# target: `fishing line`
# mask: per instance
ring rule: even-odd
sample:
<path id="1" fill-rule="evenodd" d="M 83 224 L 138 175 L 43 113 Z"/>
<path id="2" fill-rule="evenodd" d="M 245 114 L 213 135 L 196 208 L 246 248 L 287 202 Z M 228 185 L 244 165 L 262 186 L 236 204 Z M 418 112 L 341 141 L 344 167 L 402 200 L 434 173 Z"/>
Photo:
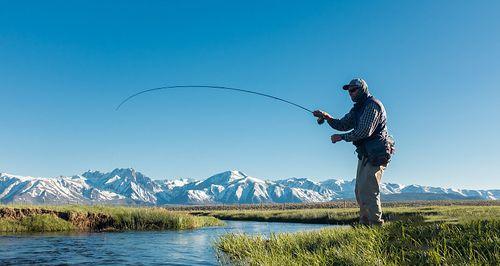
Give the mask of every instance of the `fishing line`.
<path id="1" fill-rule="evenodd" d="M 131 95 L 124 100 L 119 104 L 115 110 L 118 111 L 122 105 L 131 99 L 141 94 L 142 94 L 154 91 L 163 90 L 175 89 L 188 88 L 197 88 L 212 89 L 227 90 L 234 91 L 251 94 L 257 95 L 269 98 L 283 102 L 304 110 L 310 113 L 314 113 L 311 110 L 305 107 L 287 100 L 271 95 L 258 92 L 247 90 L 236 88 L 219 86 L 199 85 L 177 85 L 175 86 L 169 86 L 150 89 L 144 90 Z"/>

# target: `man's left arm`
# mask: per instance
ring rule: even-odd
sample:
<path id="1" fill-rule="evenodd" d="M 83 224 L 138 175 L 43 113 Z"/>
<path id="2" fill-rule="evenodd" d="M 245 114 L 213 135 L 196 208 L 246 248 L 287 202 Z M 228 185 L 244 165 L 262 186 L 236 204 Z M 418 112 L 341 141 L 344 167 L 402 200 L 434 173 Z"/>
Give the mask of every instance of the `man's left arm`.
<path id="1" fill-rule="evenodd" d="M 351 142 L 366 138 L 370 136 L 375 130 L 379 122 L 381 114 L 379 106 L 375 103 L 372 103 L 366 106 L 364 111 L 360 118 L 358 125 L 351 131 L 347 133 L 343 134 L 338 134 L 337 137 L 332 136 L 332 141 L 336 142 L 340 140 L 343 140 L 347 142 Z"/>

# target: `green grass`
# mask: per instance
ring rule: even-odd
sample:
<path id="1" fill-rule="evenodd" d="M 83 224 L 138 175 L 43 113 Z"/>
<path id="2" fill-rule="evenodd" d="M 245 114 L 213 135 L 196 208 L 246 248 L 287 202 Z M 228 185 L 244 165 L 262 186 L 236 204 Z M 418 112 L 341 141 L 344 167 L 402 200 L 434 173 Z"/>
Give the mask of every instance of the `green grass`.
<path id="1" fill-rule="evenodd" d="M 267 239 L 261 236 L 253 236 L 230 234 L 223 236 L 216 244 L 222 259 L 237 264 L 262 265 L 407 265 L 434 265 L 438 264 L 453 265 L 498 265 L 500 261 L 500 221 L 475 221 L 462 224 L 433 223 L 409 224 L 402 222 L 395 222 L 379 228 L 325 229 L 318 231 L 290 234 L 276 234 Z"/>
<path id="2" fill-rule="evenodd" d="M 332 224 L 354 224 L 358 219 L 358 208 L 336 208 L 334 209 L 310 209 L 288 210 L 238 210 L 216 211 L 204 211 L 192 212 L 193 214 L 202 215 L 209 215 L 220 219 L 227 220 L 263 221 L 276 222 L 294 222 L 309 223 Z M 452 222 L 478 220 L 496 220 L 500 219 L 500 206 L 427 206 L 425 207 L 400 207 L 384 208 L 383 216 L 386 221 L 443 221 Z"/>
<path id="3" fill-rule="evenodd" d="M 373 228 L 357 226 L 346 228 L 331 228 L 318 231 L 289 234 L 275 234 L 268 238 L 261 236 L 252 236 L 241 234 L 227 234 L 220 238 L 216 244 L 221 261 L 234 264 L 255 265 L 432 265 L 440 264 L 447 265 L 500 265 L 500 206 L 429 206 L 427 207 L 397 207 L 385 209 L 385 217 L 389 222 L 382 227 Z M 223 211 L 211 212 L 213 216 L 229 219 L 312 222 L 326 221 L 333 224 L 348 224 L 357 219 L 357 209 L 316 209 L 310 210 L 260 211 Z"/>
<path id="4" fill-rule="evenodd" d="M 238 210 L 214 211 L 196 212 L 196 214 L 201 214 L 216 217 L 220 219 L 227 220 L 261 221 L 272 222 L 299 222 L 308 223 L 331 224 L 349 224 L 357 220 L 358 210 L 352 208 L 350 209 L 318 209 L 286 210 Z"/>
<path id="5" fill-rule="evenodd" d="M 162 230 L 171 229 L 175 230 L 192 229 L 207 226 L 216 226 L 224 224 L 221 221 L 213 217 L 199 217 L 190 215 L 186 213 L 169 211 L 161 208 L 139 207 L 86 206 L 64 205 L 66 206 L 19 206 L 0 206 L 0 232 L 34 232 L 67 231 L 81 230 L 92 231 L 133 230 Z"/>

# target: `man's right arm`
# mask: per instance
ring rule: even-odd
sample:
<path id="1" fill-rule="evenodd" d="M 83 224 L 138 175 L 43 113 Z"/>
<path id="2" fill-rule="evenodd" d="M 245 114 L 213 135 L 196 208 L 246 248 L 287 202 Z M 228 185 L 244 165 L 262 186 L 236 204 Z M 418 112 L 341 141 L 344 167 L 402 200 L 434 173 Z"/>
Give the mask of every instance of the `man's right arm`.
<path id="1" fill-rule="evenodd" d="M 354 112 L 352 108 L 349 113 L 347 113 L 344 117 L 340 119 L 336 119 L 332 118 L 331 119 L 327 119 L 328 124 L 334 129 L 340 131 L 348 131 L 354 128 Z"/>

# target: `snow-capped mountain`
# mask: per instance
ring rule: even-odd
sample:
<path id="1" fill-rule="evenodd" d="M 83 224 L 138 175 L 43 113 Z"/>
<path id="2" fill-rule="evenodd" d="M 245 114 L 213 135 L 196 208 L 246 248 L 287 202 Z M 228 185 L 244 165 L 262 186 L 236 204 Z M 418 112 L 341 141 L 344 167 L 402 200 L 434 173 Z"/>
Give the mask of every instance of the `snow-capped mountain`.
<path id="1" fill-rule="evenodd" d="M 92 171 L 85 172 L 82 176 L 86 178 L 88 184 L 91 186 L 122 195 L 128 199 L 138 202 L 144 202 L 156 204 L 157 200 L 156 194 L 163 191 L 160 185 L 141 173 L 130 168 L 128 169 L 116 169 L 109 173 L 102 173 L 98 171 Z"/>
<path id="2" fill-rule="evenodd" d="M 130 168 L 125 169 L 116 169 L 107 173 L 96 171 L 88 171 L 80 175 L 68 177 L 45 178 L 41 177 L 19 176 L 0 173 L 0 203 L 66 204 L 70 203 L 91 204 L 95 203 L 156 205 L 171 204 L 232 204 L 277 203 L 325 202 L 343 199 L 354 199 L 355 180 L 331 179 L 319 182 L 306 178 L 292 178 L 281 180 L 271 181 L 249 176 L 239 171 L 227 171 L 211 176 L 201 181 L 187 179 L 163 180 L 154 180 Z M 384 182 L 381 186 L 382 199 L 387 200 L 451 199 L 486 199 L 495 200 L 500 199 L 500 189 L 494 190 L 473 190 L 455 189 L 414 185 L 404 185 Z"/>
<path id="3" fill-rule="evenodd" d="M 95 202 L 118 203 L 126 203 L 126 197 L 116 193 L 94 187 L 88 184 L 86 179 L 82 176 L 47 178 L 31 177 L 27 177 L 12 175 L 2 173 L 0 176 L 0 202 L 3 203 L 17 202 L 22 203 L 44 203 L 51 204 L 74 203 L 88 203 Z"/>

